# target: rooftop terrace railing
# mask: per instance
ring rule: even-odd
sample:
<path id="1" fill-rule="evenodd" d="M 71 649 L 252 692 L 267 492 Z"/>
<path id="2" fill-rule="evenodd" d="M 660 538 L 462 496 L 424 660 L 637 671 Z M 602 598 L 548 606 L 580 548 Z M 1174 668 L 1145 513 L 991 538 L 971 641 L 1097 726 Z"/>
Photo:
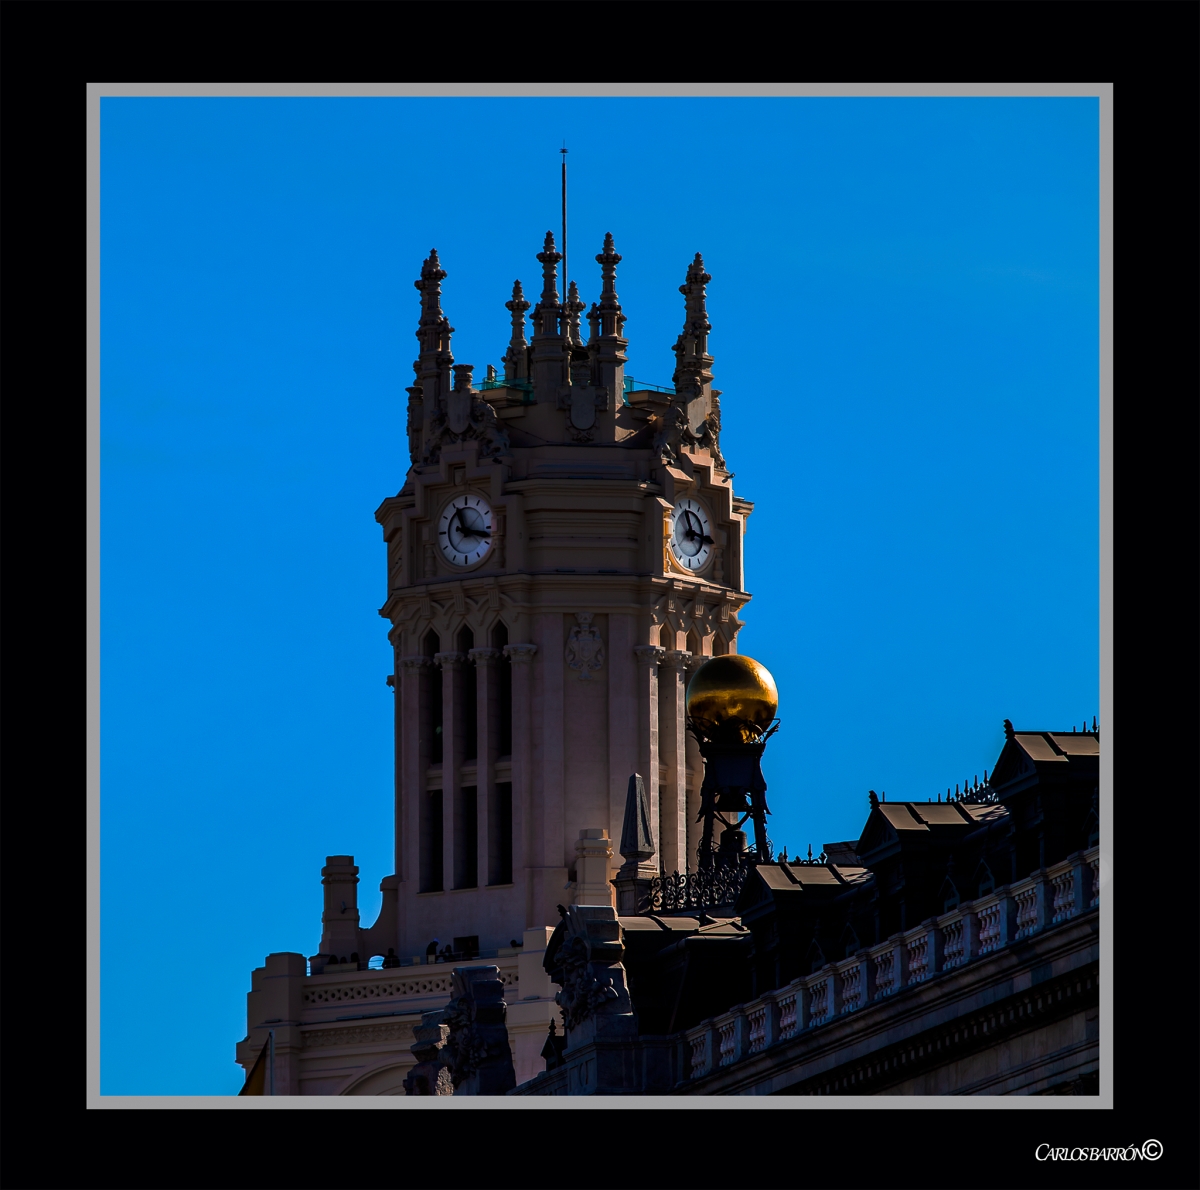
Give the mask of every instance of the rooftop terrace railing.
<path id="1" fill-rule="evenodd" d="M 480 381 L 477 386 L 479 392 L 505 388 L 515 389 L 529 395 L 533 394 L 533 382 L 528 379 L 509 379 L 498 376 Z M 634 391 L 651 391 L 674 395 L 675 388 L 643 382 L 627 376 L 623 381 L 622 398 L 624 403 L 629 405 L 628 394 Z"/>
<path id="2" fill-rule="evenodd" d="M 967 903 L 841 961 L 828 962 L 818 970 L 684 1032 L 682 1049 L 690 1065 L 689 1081 L 697 1080 L 783 1041 L 787 1041 L 887 999 L 908 988 L 956 970 L 1016 942 L 1099 907 L 1099 848 L 1091 848 L 1022 880 Z"/>

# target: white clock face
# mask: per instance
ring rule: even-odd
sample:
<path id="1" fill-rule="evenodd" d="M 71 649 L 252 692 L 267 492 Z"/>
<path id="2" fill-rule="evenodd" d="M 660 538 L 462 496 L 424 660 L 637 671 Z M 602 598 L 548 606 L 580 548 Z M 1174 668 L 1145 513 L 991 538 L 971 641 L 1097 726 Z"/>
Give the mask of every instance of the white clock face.
<path id="1" fill-rule="evenodd" d="M 438 543 L 444 558 L 453 565 L 460 567 L 470 566 L 481 560 L 491 549 L 494 518 L 490 506 L 481 496 L 471 493 L 456 496 L 448 503 L 441 515 L 438 526 Z"/>
<path id="2" fill-rule="evenodd" d="M 689 498 L 679 500 L 671 514 L 670 531 L 670 545 L 673 555 L 680 565 L 689 570 L 697 571 L 703 568 L 711 558 L 714 545 L 709 518 L 699 501 Z"/>

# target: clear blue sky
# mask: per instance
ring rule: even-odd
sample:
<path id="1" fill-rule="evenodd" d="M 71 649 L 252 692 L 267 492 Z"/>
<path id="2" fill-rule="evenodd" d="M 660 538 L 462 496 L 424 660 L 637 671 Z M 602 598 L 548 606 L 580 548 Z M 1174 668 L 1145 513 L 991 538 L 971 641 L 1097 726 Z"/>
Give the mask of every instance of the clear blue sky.
<path id="1" fill-rule="evenodd" d="M 607 230 L 615 235 L 632 376 L 669 384 L 685 266 L 699 249 L 710 273 L 710 339 L 735 490 L 756 503 L 745 545 L 749 603 L 739 649 L 767 663 L 780 685 L 782 728 L 766 752 L 773 840 L 791 851 L 859 835 L 870 788 L 921 800 L 993 766 L 1006 716 L 1020 727 L 1065 729 L 1098 712 L 1098 102 L 1092 99 L 104 100 L 102 104 L 102 1093 L 233 1094 L 250 971 L 271 951 L 314 952 L 320 933 L 320 868 L 327 853 L 358 857 L 365 922 L 378 910 L 378 880 L 391 871 L 391 715 L 383 543 L 372 512 L 406 474 L 405 408 L 418 306 L 412 283 L 431 246 L 440 250 L 457 362 L 499 364 L 510 326 L 503 305 L 517 276 L 533 287 L 543 232 L 558 225 L 559 146 L 570 145 L 572 274 L 589 302 L 600 288 L 594 257 Z"/>

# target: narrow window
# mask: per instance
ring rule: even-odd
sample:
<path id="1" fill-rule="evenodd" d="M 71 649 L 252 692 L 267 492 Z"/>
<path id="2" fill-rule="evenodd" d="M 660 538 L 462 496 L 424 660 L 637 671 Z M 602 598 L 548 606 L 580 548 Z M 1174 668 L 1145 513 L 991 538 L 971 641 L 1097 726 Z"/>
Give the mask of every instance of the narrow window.
<path id="1" fill-rule="evenodd" d="M 477 786 L 466 786 L 458 791 L 455 822 L 456 834 L 455 845 L 455 888 L 475 888 L 478 883 L 478 833 Z"/>
<path id="2" fill-rule="evenodd" d="M 427 698 L 426 702 L 428 731 L 427 744 L 429 764 L 440 764 L 443 759 L 443 693 L 442 672 L 438 663 L 434 662 L 430 666 L 424 667 L 428 676 L 426 685 L 427 691 Z M 424 653 L 431 661 L 440 649 L 440 639 L 435 632 L 431 631 L 425 636 Z"/>
<path id="3" fill-rule="evenodd" d="M 421 841 L 420 892 L 439 891 L 443 890 L 443 795 L 440 789 L 423 793 L 421 805 Z"/>
<path id="4" fill-rule="evenodd" d="M 460 720 L 462 724 L 464 747 L 463 756 L 464 760 L 475 760 L 478 756 L 477 703 L 477 674 L 474 664 L 467 659 L 462 665 L 460 671 L 462 678 L 460 685 Z M 474 635 L 470 629 L 464 627 L 458 635 L 457 650 L 466 658 L 474 645 Z"/>
<path id="5" fill-rule="evenodd" d="M 509 643 L 507 627 L 500 622 L 493 630 L 491 636 L 491 647 L 500 651 L 500 655 L 496 662 L 497 755 L 510 756 L 512 751 L 512 672 L 510 659 L 503 654 L 503 649 Z"/>
<path id="6" fill-rule="evenodd" d="M 489 884 L 495 885 L 512 883 L 512 783 L 506 782 L 494 785 L 488 818 L 489 832 Z"/>

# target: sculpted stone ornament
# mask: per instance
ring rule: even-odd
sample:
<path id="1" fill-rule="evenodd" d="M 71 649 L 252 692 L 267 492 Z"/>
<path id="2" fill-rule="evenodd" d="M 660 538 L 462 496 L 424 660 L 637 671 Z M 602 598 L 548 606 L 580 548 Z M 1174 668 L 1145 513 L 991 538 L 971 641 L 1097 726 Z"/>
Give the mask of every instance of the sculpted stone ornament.
<path id="1" fill-rule="evenodd" d="M 633 1036 L 637 1032 L 622 962 L 624 949 L 616 910 L 609 906 L 572 905 L 567 909 L 548 946 L 543 963 L 552 980 L 561 987 L 555 998 L 562 1011 L 566 1033 L 566 1051 L 599 1037 Z"/>
<path id="2" fill-rule="evenodd" d="M 607 408 L 608 389 L 586 385 L 573 385 L 559 393 L 558 408 L 567 410 L 567 428 L 569 436 L 576 441 L 589 441 L 593 438 L 598 410 Z"/>
<path id="3" fill-rule="evenodd" d="M 443 1011 L 448 1032 L 441 1058 L 449 1067 L 455 1095 L 502 1095 L 516 1084 L 506 1025 L 506 1005 L 503 998 L 504 990 L 497 966 L 456 967 L 452 973 L 451 1000 Z"/>
<path id="4" fill-rule="evenodd" d="M 422 1013 L 421 1023 L 413 1028 L 414 1042 L 410 1048 L 418 1062 L 408 1073 L 404 1081 L 406 1096 L 419 1096 L 454 1095 L 454 1088 L 450 1072 L 442 1059 L 442 1053 L 450 1031 L 444 1020 L 444 1009 Z"/>
<path id="5" fill-rule="evenodd" d="M 598 629 L 592 626 L 593 614 L 586 612 L 576 613 L 578 625 L 571 628 L 565 651 L 565 658 L 569 667 L 577 671 L 580 680 L 591 680 L 593 672 L 597 672 L 602 668 L 604 660 L 604 651 Z"/>
<path id="6" fill-rule="evenodd" d="M 475 440 L 481 443 L 479 458 L 485 458 L 506 454 L 509 450 L 509 440 L 506 432 L 500 425 L 494 410 L 472 386 L 473 365 L 454 365 L 454 387 L 438 405 L 433 415 L 422 461 L 426 463 L 437 463 L 444 446 Z"/>

